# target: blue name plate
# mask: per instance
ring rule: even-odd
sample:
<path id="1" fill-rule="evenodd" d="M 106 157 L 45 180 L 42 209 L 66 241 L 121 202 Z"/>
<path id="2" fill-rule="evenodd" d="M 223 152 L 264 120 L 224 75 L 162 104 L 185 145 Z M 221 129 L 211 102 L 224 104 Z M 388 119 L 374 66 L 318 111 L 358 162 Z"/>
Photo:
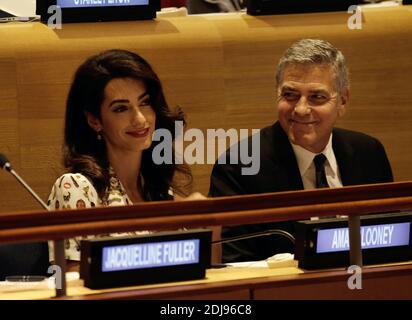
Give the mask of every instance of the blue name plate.
<path id="1" fill-rule="evenodd" d="M 211 254 L 211 230 L 205 229 L 196 230 L 169 232 L 159 232 L 137 236 L 106 238 L 100 238 L 81 241 L 81 263 L 80 274 L 85 283 L 86 287 L 94 289 L 135 285 L 198 279 L 205 278 L 206 268 L 210 266 Z"/>
<path id="2" fill-rule="evenodd" d="M 199 262 L 200 239 L 189 239 L 188 240 L 170 241 L 128 245 L 103 247 L 102 272 L 108 272 L 126 270 L 149 268 L 157 267 L 172 266 L 188 264 L 194 264 Z"/>
<path id="3" fill-rule="evenodd" d="M 409 245 L 410 235 L 410 222 L 400 223 L 365 226 L 361 227 L 361 245 L 362 249 L 367 249 L 389 247 Z M 335 228 L 333 229 L 318 230 L 317 245 L 316 252 L 319 253 L 345 251 L 349 251 L 349 232 L 348 228 Z"/>
<path id="4" fill-rule="evenodd" d="M 56 14 L 61 12 L 60 19 L 61 23 L 78 22 L 127 21 L 125 20 L 144 20 L 156 18 L 156 12 L 160 10 L 160 0 L 38 0 L 36 3 L 36 14 L 40 16 L 43 23 L 49 23 L 49 20 L 56 21 Z"/>
<path id="5" fill-rule="evenodd" d="M 325 268 L 346 267 L 350 265 L 349 252 L 349 241 L 348 218 L 330 218 L 326 219 L 297 221 L 295 225 L 295 257 L 299 262 L 299 267 L 303 269 L 316 269 Z M 361 241 L 363 264 L 365 265 L 385 263 L 389 263 L 412 260 L 412 236 L 411 232 L 412 212 L 392 212 L 394 213 L 373 214 L 361 216 Z"/>
<path id="6" fill-rule="evenodd" d="M 62 8 L 73 8 L 96 7 L 101 7 L 122 6 L 131 6 L 142 5 L 146 5 L 150 2 L 147 0 L 57 0 L 56 3 L 58 5 Z"/>

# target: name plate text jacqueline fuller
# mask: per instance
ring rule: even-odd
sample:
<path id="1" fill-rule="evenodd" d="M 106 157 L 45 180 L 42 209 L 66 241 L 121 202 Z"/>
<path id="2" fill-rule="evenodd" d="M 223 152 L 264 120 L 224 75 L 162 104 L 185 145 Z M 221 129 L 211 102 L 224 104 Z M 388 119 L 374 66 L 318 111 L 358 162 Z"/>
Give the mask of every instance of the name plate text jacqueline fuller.
<path id="1" fill-rule="evenodd" d="M 198 263 L 199 261 L 199 247 L 200 243 L 199 239 L 189 239 L 186 240 L 163 242 L 139 244 L 118 246 L 106 247 L 103 248 L 102 270 L 104 272 L 137 269 L 159 267 Z"/>
<path id="2" fill-rule="evenodd" d="M 166 282 L 200 279 L 204 278 L 206 274 L 206 268 L 210 266 L 211 252 L 211 230 L 205 229 L 170 232 L 158 232 L 146 235 L 123 237 L 90 239 L 81 241 L 81 266 L 80 273 L 86 287 L 94 289 Z"/>

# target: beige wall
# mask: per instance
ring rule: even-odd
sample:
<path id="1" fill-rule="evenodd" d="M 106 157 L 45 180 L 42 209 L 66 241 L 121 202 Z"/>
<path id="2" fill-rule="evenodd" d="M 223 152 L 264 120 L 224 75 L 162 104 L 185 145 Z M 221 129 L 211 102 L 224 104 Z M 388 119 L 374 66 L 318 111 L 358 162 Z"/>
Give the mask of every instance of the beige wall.
<path id="1" fill-rule="evenodd" d="M 252 17 L 244 14 L 238 14 L 161 18 L 151 21 L 64 25 L 63 30 L 52 30 L 39 23 L 27 24 L 0 24 L 0 152 L 7 154 L 17 170 L 45 200 L 52 184 L 62 171 L 60 165 L 64 110 L 68 87 L 75 69 L 85 58 L 104 49 L 119 48 L 134 50 L 146 58 L 153 65 L 163 81 L 170 105 L 182 105 L 188 116 L 189 127 L 206 128 L 259 128 L 271 124 L 276 118 L 273 74 L 276 63 L 283 51 L 295 40 L 307 37 L 325 38 L 340 48 L 346 56 L 351 73 L 352 93 L 348 111 L 340 126 L 365 132 L 377 137 L 384 143 L 398 181 L 412 179 L 412 151 L 410 145 L 412 138 L 412 98 L 410 94 L 412 83 L 412 8 L 403 7 L 387 9 L 364 9 L 363 30 L 349 30 L 347 26 L 348 13 L 338 13 Z M 0 172 L 0 212 L 38 209 L 37 205 L 15 180 L 4 172 Z M 211 165 L 193 165 L 196 190 L 207 194 Z"/>

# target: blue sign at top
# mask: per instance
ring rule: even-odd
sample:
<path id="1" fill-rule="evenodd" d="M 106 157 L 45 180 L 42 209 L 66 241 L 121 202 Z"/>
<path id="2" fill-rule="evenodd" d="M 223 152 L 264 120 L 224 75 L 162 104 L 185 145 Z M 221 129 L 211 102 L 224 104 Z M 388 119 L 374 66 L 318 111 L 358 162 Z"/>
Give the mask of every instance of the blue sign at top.
<path id="1" fill-rule="evenodd" d="M 150 0 L 57 0 L 56 4 L 62 8 L 73 8 L 96 7 L 102 7 L 123 6 L 129 6 L 148 5 Z"/>

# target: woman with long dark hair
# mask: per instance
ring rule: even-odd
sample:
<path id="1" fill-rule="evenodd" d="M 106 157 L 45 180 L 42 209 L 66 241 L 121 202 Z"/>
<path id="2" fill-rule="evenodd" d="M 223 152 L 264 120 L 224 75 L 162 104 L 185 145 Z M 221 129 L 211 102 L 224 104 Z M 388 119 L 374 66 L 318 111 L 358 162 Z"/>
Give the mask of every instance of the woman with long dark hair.
<path id="1" fill-rule="evenodd" d="M 185 165 L 169 164 L 155 164 L 152 158 L 152 151 L 159 142 L 152 140 L 152 134 L 157 129 L 167 129 L 175 140 L 175 121 L 184 121 L 183 112 L 178 108 L 173 113 L 169 108 L 165 98 L 160 80 L 149 64 L 137 54 L 124 50 L 109 50 L 88 58 L 78 69 L 68 95 L 65 122 L 64 145 L 64 166 L 70 171 L 56 180 L 49 197 L 48 202 L 50 209 L 79 208 L 99 206 L 126 205 L 143 201 L 171 200 L 176 196 L 184 197 L 189 194 L 192 178 L 189 168 Z M 74 240 L 71 240 L 66 252 L 67 259 L 79 260 L 79 249 Z M 191 195 L 191 199 L 202 198 L 200 194 Z"/>

